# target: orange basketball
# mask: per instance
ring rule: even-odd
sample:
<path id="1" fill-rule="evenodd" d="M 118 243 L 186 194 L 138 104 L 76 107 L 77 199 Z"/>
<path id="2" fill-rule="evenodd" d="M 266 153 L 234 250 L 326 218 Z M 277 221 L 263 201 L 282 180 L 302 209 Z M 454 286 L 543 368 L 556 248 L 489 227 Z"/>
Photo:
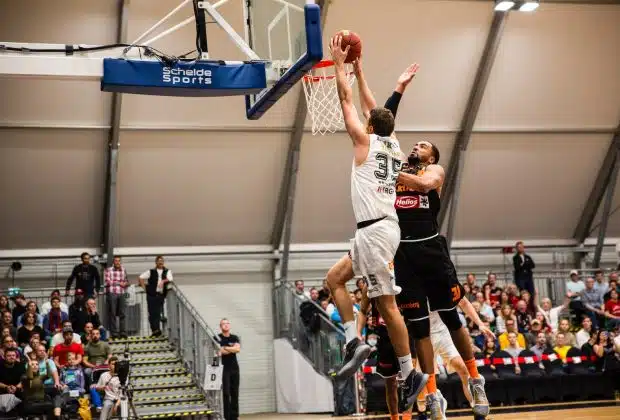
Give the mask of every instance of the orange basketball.
<path id="1" fill-rule="evenodd" d="M 341 45 L 343 50 L 348 46 L 350 46 L 350 48 L 344 63 L 350 63 L 354 61 L 361 56 L 362 48 L 362 42 L 360 37 L 355 33 L 351 31 L 345 30 L 341 30 L 338 34 L 342 35 L 342 41 Z"/>

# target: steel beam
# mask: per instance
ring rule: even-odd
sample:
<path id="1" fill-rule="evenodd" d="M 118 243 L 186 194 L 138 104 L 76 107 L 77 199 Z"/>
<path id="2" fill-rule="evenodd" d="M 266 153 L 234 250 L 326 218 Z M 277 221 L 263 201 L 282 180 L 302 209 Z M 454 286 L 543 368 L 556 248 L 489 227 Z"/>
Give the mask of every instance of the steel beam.
<path id="1" fill-rule="evenodd" d="M 286 162 L 280 189 L 277 208 L 271 238 L 271 244 L 274 250 L 278 250 L 281 244 L 285 244 L 281 261 L 280 278 L 286 277 L 288 266 L 288 258 L 290 247 L 291 230 L 293 218 L 293 211 L 295 195 L 297 183 L 297 174 L 299 165 L 300 149 L 302 139 L 305 131 L 304 127 L 307 114 L 307 107 L 304 93 L 300 90 L 297 102 L 295 116 L 288 149 Z M 321 7 L 321 19 L 323 28 L 325 25 L 325 21 L 330 2 L 327 0 L 320 0 L 316 2 Z"/>
<path id="2" fill-rule="evenodd" d="M 460 130 L 457 134 L 445 180 L 442 190 L 442 204 L 438 219 L 440 226 L 444 224 L 447 209 L 452 200 L 454 193 L 459 191 L 456 185 L 460 183 L 463 166 L 461 162 L 468 146 L 473 131 L 473 127 L 482 101 L 488 80 L 492 69 L 508 15 L 504 12 L 494 12 L 492 21 L 473 84 L 469 96 L 462 120 Z M 456 206 L 450 206 L 454 208 L 456 212 Z"/>
<path id="3" fill-rule="evenodd" d="M 117 202 L 117 179 L 119 144 L 122 103 L 122 94 L 113 92 L 112 96 L 111 115 L 111 119 L 108 143 L 107 166 L 107 172 L 105 188 L 105 204 L 103 224 L 103 239 L 102 246 L 103 250 L 106 255 L 106 262 L 107 266 L 111 265 L 113 260 L 114 252 L 116 230 Z M 126 43 L 129 14 L 129 0 L 118 0 L 119 13 L 118 18 L 117 36 L 116 43 Z"/>
<path id="4" fill-rule="evenodd" d="M 620 124 L 619 124 L 607 152 L 603 162 L 599 170 L 591 191 L 587 199 L 583 210 L 573 234 L 578 243 L 582 243 L 586 239 L 589 234 L 596 215 L 604 196 L 606 190 L 612 178 L 611 176 L 616 164 L 616 153 L 620 146 Z"/>
<path id="5" fill-rule="evenodd" d="M 620 149 L 616 149 L 613 154 L 614 159 L 613 168 L 608 181 L 606 195 L 601 218 L 596 246 L 593 261 L 593 267 L 598 268 L 600 264 L 601 257 L 608 223 L 611 212 L 611 207 L 613 202 L 616 184 L 620 167 Z"/>

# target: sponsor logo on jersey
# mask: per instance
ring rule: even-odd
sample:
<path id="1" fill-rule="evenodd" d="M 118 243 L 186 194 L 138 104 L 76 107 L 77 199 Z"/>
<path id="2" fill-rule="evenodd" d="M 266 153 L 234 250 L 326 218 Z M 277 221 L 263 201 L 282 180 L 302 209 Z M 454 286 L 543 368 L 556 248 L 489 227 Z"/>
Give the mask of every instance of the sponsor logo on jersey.
<path id="1" fill-rule="evenodd" d="M 418 302 L 406 302 L 408 303 L 403 303 L 398 305 L 399 309 L 419 309 L 420 307 L 420 303 Z"/>
<path id="2" fill-rule="evenodd" d="M 415 190 L 404 185 L 405 184 L 398 183 L 396 189 L 397 192 L 415 192 Z"/>
<path id="3" fill-rule="evenodd" d="M 421 208 L 426 209 L 430 208 L 428 196 L 424 195 L 417 195 L 415 196 L 397 196 L 395 203 L 395 208 L 400 209 L 414 209 Z"/>
<path id="4" fill-rule="evenodd" d="M 379 185 L 377 188 L 377 192 L 380 193 L 390 194 L 390 195 L 395 193 L 395 191 L 393 187 L 383 185 Z"/>

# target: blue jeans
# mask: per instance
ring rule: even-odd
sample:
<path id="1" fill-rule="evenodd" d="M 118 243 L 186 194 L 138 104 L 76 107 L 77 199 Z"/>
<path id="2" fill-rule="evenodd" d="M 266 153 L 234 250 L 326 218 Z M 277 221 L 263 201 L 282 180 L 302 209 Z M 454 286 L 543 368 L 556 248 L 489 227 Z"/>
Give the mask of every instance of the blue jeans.
<path id="1" fill-rule="evenodd" d="M 97 408 L 101 408 L 102 406 L 102 401 L 100 393 L 95 389 L 92 388 L 89 390 L 90 394 L 90 398 L 93 405 Z"/>

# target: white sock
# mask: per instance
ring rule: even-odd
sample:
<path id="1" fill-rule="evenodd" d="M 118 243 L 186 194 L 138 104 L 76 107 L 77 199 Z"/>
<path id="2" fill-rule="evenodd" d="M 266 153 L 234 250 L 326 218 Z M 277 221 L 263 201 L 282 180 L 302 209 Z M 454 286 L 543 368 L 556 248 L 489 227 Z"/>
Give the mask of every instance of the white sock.
<path id="1" fill-rule="evenodd" d="M 347 344 L 354 339 L 357 338 L 357 333 L 356 322 L 354 321 L 348 321 L 343 324 L 344 330 L 345 330 L 345 334 L 346 342 Z"/>
<path id="2" fill-rule="evenodd" d="M 402 378 L 404 379 L 408 377 L 410 373 L 414 370 L 411 354 L 402 357 L 398 357 L 401 373 L 402 371 Z"/>

